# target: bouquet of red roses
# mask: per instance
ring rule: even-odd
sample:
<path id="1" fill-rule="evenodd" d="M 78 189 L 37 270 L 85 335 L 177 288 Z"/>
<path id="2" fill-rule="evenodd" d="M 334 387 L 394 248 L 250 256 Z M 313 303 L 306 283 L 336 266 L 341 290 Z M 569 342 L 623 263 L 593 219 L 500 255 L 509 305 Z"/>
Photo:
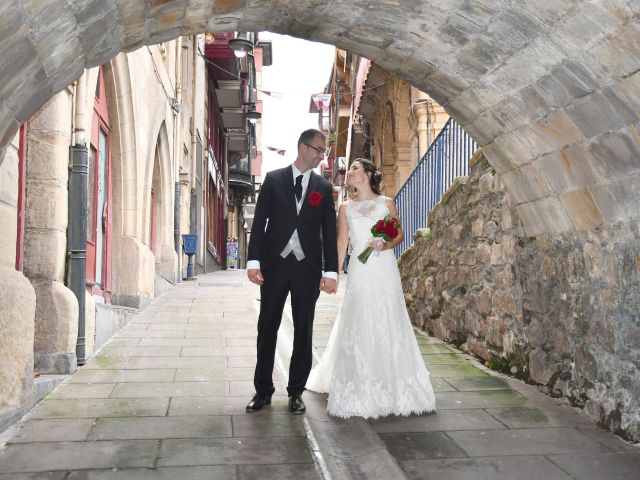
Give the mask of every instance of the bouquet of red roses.
<path id="1" fill-rule="evenodd" d="M 396 238 L 399 233 L 400 223 L 398 219 L 389 215 L 376 222 L 371 228 L 371 232 L 374 237 L 383 239 L 384 242 L 388 242 Z M 373 249 L 369 244 L 357 258 L 363 263 L 367 263 L 366 262 L 373 251 Z"/>

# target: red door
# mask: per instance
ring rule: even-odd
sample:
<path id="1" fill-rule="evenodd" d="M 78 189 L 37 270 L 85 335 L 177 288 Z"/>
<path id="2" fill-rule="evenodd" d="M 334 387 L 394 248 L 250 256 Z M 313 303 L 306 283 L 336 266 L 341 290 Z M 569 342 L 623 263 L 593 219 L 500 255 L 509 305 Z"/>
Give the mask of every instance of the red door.
<path id="1" fill-rule="evenodd" d="M 93 112 L 91 138 L 88 163 L 87 237 L 87 283 L 93 294 L 103 296 L 106 302 L 110 301 L 111 287 L 112 204 L 110 133 L 103 73 L 101 68 L 99 76 Z"/>

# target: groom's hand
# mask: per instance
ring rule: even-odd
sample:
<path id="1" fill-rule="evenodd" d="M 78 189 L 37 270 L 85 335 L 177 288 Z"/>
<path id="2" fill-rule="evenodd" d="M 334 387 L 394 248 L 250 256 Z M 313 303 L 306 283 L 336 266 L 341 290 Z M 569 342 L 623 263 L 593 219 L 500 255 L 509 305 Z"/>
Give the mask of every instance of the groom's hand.
<path id="1" fill-rule="evenodd" d="M 251 282 L 258 285 L 262 285 L 264 283 L 264 279 L 263 277 L 260 269 L 248 269 L 247 272 L 248 277 Z"/>
<path id="2" fill-rule="evenodd" d="M 335 294 L 337 290 L 337 281 L 334 279 L 323 277 L 321 280 L 320 285 L 320 289 L 326 293 L 329 294 Z"/>

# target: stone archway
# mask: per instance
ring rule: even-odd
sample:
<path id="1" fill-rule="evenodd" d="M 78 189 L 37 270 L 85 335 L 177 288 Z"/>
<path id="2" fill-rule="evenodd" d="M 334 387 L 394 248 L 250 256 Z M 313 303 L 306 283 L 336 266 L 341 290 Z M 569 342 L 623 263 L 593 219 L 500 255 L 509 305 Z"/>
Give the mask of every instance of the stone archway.
<path id="1" fill-rule="evenodd" d="M 636 0 L 542 1 L 538 0 L 465 2 L 401 2 L 386 0 L 356 1 L 280 0 L 276 2 L 235 0 L 120 0 L 116 2 L 66 1 L 9 0 L 0 5 L 0 60 L 13 68 L 0 71 L 0 168 L 9 144 L 20 126 L 46 101 L 81 75 L 85 68 L 102 65 L 122 52 L 198 32 L 249 31 L 267 30 L 331 44 L 369 58 L 384 69 L 404 79 L 433 98 L 483 146 L 483 153 L 512 197 L 521 225 L 520 236 L 542 238 L 541 245 L 560 233 L 556 257 L 543 247 L 535 254 L 556 261 L 570 249 L 582 263 L 582 276 L 570 285 L 579 291 L 572 303 L 539 313 L 547 323 L 570 331 L 577 306 L 585 326 L 593 327 L 593 340 L 581 338 L 578 346 L 566 354 L 569 365 L 578 359 L 586 369 L 596 365 L 602 369 L 586 373 L 576 367 L 575 378 L 599 381 L 598 375 L 617 374 L 612 390 L 602 383 L 594 394 L 592 416 L 607 419 L 622 417 L 625 428 L 635 428 L 633 435 L 638 439 L 638 408 L 625 368 L 637 379 L 637 365 L 627 363 L 630 349 L 637 356 L 638 281 L 638 207 L 640 203 L 640 43 L 640 4 Z M 153 259 L 140 240 L 142 201 L 137 191 L 129 191 L 136 204 L 122 224 L 122 237 L 139 269 L 152 267 Z M 616 362 L 610 362 L 611 352 L 597 352 L 606 328 Z M 122 295 L 145 296 L 136 283 L 130 283 Z M 0 256 L 1 268 L 13 270 L 10 257 Z M 614 272 L 610 279 L 601 273 L 608 268 Z M 619 399 L 620 406 L 611 406 L 611 398 Z"/>
<path id="2" fill-rule="evenodd" d="M 156 268 L 156 276 L 160 275 L 167 279 L 174 278 L 177 267 L 177 256 L 173 246 L 173 223 L 172 210 L 173 206 L 170 145 L 165 121 L 163 122 L 157 135 L 155 148 L 151 151 L 154 156 L 153 167 L 153 171 L 148 173 L 145 183 L 145 196 L 143 211 L 146 244 L 153 248 Z M 153 223 L 150 216 L 154 216 Z"/>
<path id="3" fill-rule="evenodd" d="M 145 210 L 147 217 L 144 224 L 149 224 L 146 234 L 147 237 L 146 242 L 154 253 L 156 264 L 156 271 L 158 271 L 159 264 L 161 260 L 161 248 L 163 237 L 163 231 L 162 226 L 164 223 L 162 216 L 158 218 L 158 214 L 162 215 L 163 209 L 163 185 L 161 165 L 163 152 L 162 153 L 160 139 L 159 137 L 154 154 L 153 169 L 150 183 L 146 184 L 150 186 L 149 192 L 146 192 L 146 196 L 149 200 L 149 206 Z"/>
<path id="4" fill-rule="evenodd" d="M 542 3 L 533 0 L 511 3 L 491 2 L 444 5 L 434 1 L 403 3 L 380 0 L 368 2 L 311 1 L 247 2 L 241 0 L 148 2 L 141 0 L 106 3 L 80 1 L 69 7 L 66 2 L 11 1 L 3 4 L 0 49 L 3 64 L 14 66 L 0 73 L 0 149 L 6 147 L 19 127 L 45 101 L 80 75 L 83 68 L 103 64 L 121 52 L 201 31 L 267 30 L 331 44 L 365 56 L 424 91 L 442 105 L 484 148 L 484 153 L 513 196 L 527 235 L 577 230 L 584 231 L 637 216 L 640 145 L 636 130 L 640 112 L 640 48 L 638 44 L 640 6 L 632 0 Z"/>
<path id="5" fill-rule="evenodd" d="M 138 153 L 140 150 L 136 133 L 134 108 L 132 102 L 132 87 L 129 63 L 126 55 L 117 55 L 114 59 L 103 67 L 105 71 L 105 86 L 109 100 L 108 104 L 109 116 L 113 118 L 112 125 L 112 144 L 113 222 L 113 246 L 120 254 L 114 257 L 113 274 L 113 290 L 112 303 L 124 306 L 138 307 L 153 298 L 153 284 L 143 284 L 139 271 L 152 271 L 153 261 L 150 249 L 143 243 L 142 193 L 139 189 Z M 126 261 L 128 265 L 118 265 L 114 263 Z M 96 85 L 91 76 L 89 85 Z"/>

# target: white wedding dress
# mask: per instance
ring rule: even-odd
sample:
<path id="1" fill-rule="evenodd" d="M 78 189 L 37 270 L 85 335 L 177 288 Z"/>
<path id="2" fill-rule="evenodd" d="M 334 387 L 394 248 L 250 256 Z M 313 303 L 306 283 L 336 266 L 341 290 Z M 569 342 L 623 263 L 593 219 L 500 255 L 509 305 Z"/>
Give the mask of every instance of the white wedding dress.
<path id="1" fill-rule="evenodd" d="M 343 303 L 332 329 L 327 346 L 317 366 L 312 370 L 306 385 L 307 390 L 329 394 L 327 412 L 332 415 L 344 418 L 355 416 L 375 418 L 392 414 L 409 415 L 435 411 L 435 399 L 429 376 L 422 358 L 407 311 L 397 264 L 392 250 L 373 252 L 365 264 L 356 259 L 372 237 L 370 230 L 375 223 L 389 213 L 384 196 L 377 196 L 369 200 L 348 203 L 346 212 L 353 252 L 349 262 L 348 279 Z"/>

